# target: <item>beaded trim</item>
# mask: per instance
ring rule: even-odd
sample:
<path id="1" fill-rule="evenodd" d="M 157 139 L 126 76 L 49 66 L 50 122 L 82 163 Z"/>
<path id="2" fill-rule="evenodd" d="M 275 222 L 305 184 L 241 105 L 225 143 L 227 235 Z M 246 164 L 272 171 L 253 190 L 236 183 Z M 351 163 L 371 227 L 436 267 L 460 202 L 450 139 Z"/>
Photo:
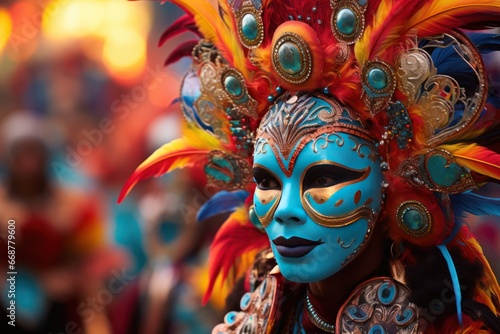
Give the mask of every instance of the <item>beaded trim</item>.
<path id="1" fill-rule="evenodd" d="M 309 299 L 309 295 L 306 293 L 307 315 L 311 322 L 318 328 L 326 332 L 331 333 L 336 333 L 334 325 L 330 324 L 325 321 L 318 315 Z"/>

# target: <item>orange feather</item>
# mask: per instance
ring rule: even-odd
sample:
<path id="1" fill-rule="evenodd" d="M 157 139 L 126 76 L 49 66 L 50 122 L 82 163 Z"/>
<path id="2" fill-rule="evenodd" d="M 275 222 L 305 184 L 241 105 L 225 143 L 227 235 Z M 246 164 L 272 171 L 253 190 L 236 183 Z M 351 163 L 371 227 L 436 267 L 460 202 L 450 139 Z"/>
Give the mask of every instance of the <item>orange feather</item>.
<path id="1" fill-rule="evenodd" d="M 442 145 L 440 147 L 451 152 L 456 159 L 457 163 L 478 173 L 496 179 L 500 180 L 500 154 L 483 147 L 476 144 L 455 144 L 451 145 Z"/>
<path id="2" fill-rule="evenodd" d="M 223 19 L 219 14 L 215 7 L 207 0 L 172 0 L 170 1 L 182 8 L 187 13 L 193 16 L 198 29 L 203 36 L 214 44 L 223 54 L 224 58 L 228 61 L 246 77 L 249 75 L 246 66 L 246 58 L 242 47 L 238 39 L 234 34 L 237 29 L 234 19 L 230 13 L 227 5 L 222 2 L 221 5 L 222 12 L 227 12 Z"/>
<path id="3" fill-rule="evenodd" d="M 500 316 L 500 310 L 496 308 L 492 298 L 498 299 L 500 296 L 500 288 L 497 279 L 484 255 L 478 242 L 475 238 L 466 236 L 469 229 L 463 228 L 461 232 L 457 237 L 459 246 L 465 255 L 474 259 L 478 259 L 482 263 L 484 270 L 484 277 L 478 285 L 478 291 L 475 299 L 486 305 L 498 316 Z M 466 248 L 463 247 L 464 244 Z"/>
<path id="4" fill-rule="evenodd" d="M 489 0 L 459 0 L 455 1 L 429 0 L 398 1 L 394 0 L 382 0 L 379 7 L 372 14 L 375 19 L 371 25 L 367 26 L 361 39 L 355 44 L 355 55 L 362 66 L 367 60 L 380 57 L 387 61 L 393 61 L 390 49 L 400 50 L 400 43 L 414 32 L 421 37 L 439 35 L 467 25 L 480 22 L 500 20 L 500 3 Z"/>
<path id="5" fill-rule="evenodd" d="M 203 130 L 191 127 L 187 127 L 184 131 L 185 137 L 174 140 L 158 149 L 140 165 L 128 179 L 119 194 L 118 203 L 122 201 L 137 183 L 141 180 L 151 177 L 157 177 L 165 174 L 175 169 L 204 165 L 207 160 L 209 152 L 213 150 L 224 150 L 218 139 L 210 135 Z"/>

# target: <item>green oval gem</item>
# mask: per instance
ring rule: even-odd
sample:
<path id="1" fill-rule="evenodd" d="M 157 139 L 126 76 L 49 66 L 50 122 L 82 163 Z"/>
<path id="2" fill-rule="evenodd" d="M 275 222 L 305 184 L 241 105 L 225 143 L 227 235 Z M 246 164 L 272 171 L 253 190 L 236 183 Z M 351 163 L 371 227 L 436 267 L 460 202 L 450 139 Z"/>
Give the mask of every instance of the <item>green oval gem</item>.
<path id="1" fill-rule="evenodd" d="M 292 75 L 300 73 L 302 69 L 302 60 L 301 54 L 299 48 L 294 44 L 289 42 L 285 42 L 279 47 L 278 52 L 279 62 L 284 71 Z"/>
<path id="2" fill-rule="evenodd" d="M 449 163 L 445 157 L 437 154 L 428 158 L 427 163 L 427 169 L 432 182 L 442 187 L 449 187 L 455 184 L 461 180 L 461 176 L 463 172 L 462 168 L 454 162 Z"/>
<path id="3" fill-rule="evenodd" d="M 242 32 L 245 38 L 251 41 L 253 41 L 257 39 L 258 35 L 258 25 L 257 20 L 253 14 L 249 13 L 248 13 L 243 16 L 241 26 Z"/>
<path id="4" fill-rule="evenodd" d="M 355 28 L 357 24 L 357 18 L 355 14 L 351 9 L 347 8 L 343 8 L 337 13 L 336 20 L 336 24 L 339 31 L 343 34 L 347 35 L 351 35 L 355 30 Z"/>
<path id="5" fill-rule="evenodd" d="M 387 85 L 387 77 L 386 73 L 382 70 L 378 68 L 374 68 L 369 71 L 368 76 L 368 81 L 370 85 L 373 89 L 378 90 L 384 89 Z"/>
<path id="6" fill-rule="evenodd" d="M 420 231 L 424 228 L 425 224 L 425 219 L 422 213 L 419 211 L 415 209 L 410 209 L 405 212 L 404 213 L 402 218 L 403 222 L 403 223 L 410 231 L 414 231 L 416 232 Z"/>
<path id="7" fill-rule="evenodd" d="M 228 93 L 233 96 L 238 96 L 242 95 L 243 91 L 243 88 L 241 82 L 235 77 L 231 75 L 230 75 L 225 78 L 224 83 L 225 88 Z"/>

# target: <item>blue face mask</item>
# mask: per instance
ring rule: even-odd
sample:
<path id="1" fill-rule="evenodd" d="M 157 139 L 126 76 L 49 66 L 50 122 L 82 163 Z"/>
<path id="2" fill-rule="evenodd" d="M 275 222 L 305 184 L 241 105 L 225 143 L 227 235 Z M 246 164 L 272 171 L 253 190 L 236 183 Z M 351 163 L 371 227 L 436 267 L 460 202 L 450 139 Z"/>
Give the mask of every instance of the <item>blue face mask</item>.
<path id="1" fill-rule="evenodd" d="M 382 173 L 376 148 L 363 129 L 339 103 L 318 95 L 283 96 L 270 110 L 263 121 L 256 141 L 253 172 L 257 187 L 254 197 L 254 210 L 270 239 L 273 252 L 282 273 L 288 279 L 295 282 L 312 282 L 322 280 L 338 272 L 362 250 L 370 235 L 381 207 L 382 191 Z"/>

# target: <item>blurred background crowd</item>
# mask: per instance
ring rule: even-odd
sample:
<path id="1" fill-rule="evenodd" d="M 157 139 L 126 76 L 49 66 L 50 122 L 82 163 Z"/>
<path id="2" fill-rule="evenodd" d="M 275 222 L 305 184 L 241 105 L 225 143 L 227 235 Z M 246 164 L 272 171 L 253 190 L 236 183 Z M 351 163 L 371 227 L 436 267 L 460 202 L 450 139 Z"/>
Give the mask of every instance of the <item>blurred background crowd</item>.
<path id="1" fill-rule="evenodd" d="M 223 300 L 215 295 L 207 306 L 201 306 L 201 296 L 207 283 L 206 262 L 209 243 L 218 226 L 196 223 L 196 211 L 211 193 L 201 187 L 199 177 L 183 170 L 167 177 L 141 182 L 121 205 L 116 204 L 118 193 L 126 179 L 149 154 L 164 143 L 179 136 L 182 118 L 177 101 L 180 83 L 191 59 L 184 58 L 166 69 L 163 64 L 172 43 L 158 47 L 158 41 L 164 29 L 182 13 L 176 6 L 149 1 L 129 2 L 123 0 L 20 0 L 0 2 L 0 238 L 2 245 L 0 257 L 1 333 L 209 333 L 212 326 L 223 319 Z M 470 218 L 471 229 L 479 238 L 496 274 L 500 274 L 500 225 L 498 217 Z M 7 224 L 10 219 L 15 220 L 16 242 L 16 327 L 8 326 L 7 241 Z M 169 42 L 176 44 L 194 37 L 186 33 Z"/>

